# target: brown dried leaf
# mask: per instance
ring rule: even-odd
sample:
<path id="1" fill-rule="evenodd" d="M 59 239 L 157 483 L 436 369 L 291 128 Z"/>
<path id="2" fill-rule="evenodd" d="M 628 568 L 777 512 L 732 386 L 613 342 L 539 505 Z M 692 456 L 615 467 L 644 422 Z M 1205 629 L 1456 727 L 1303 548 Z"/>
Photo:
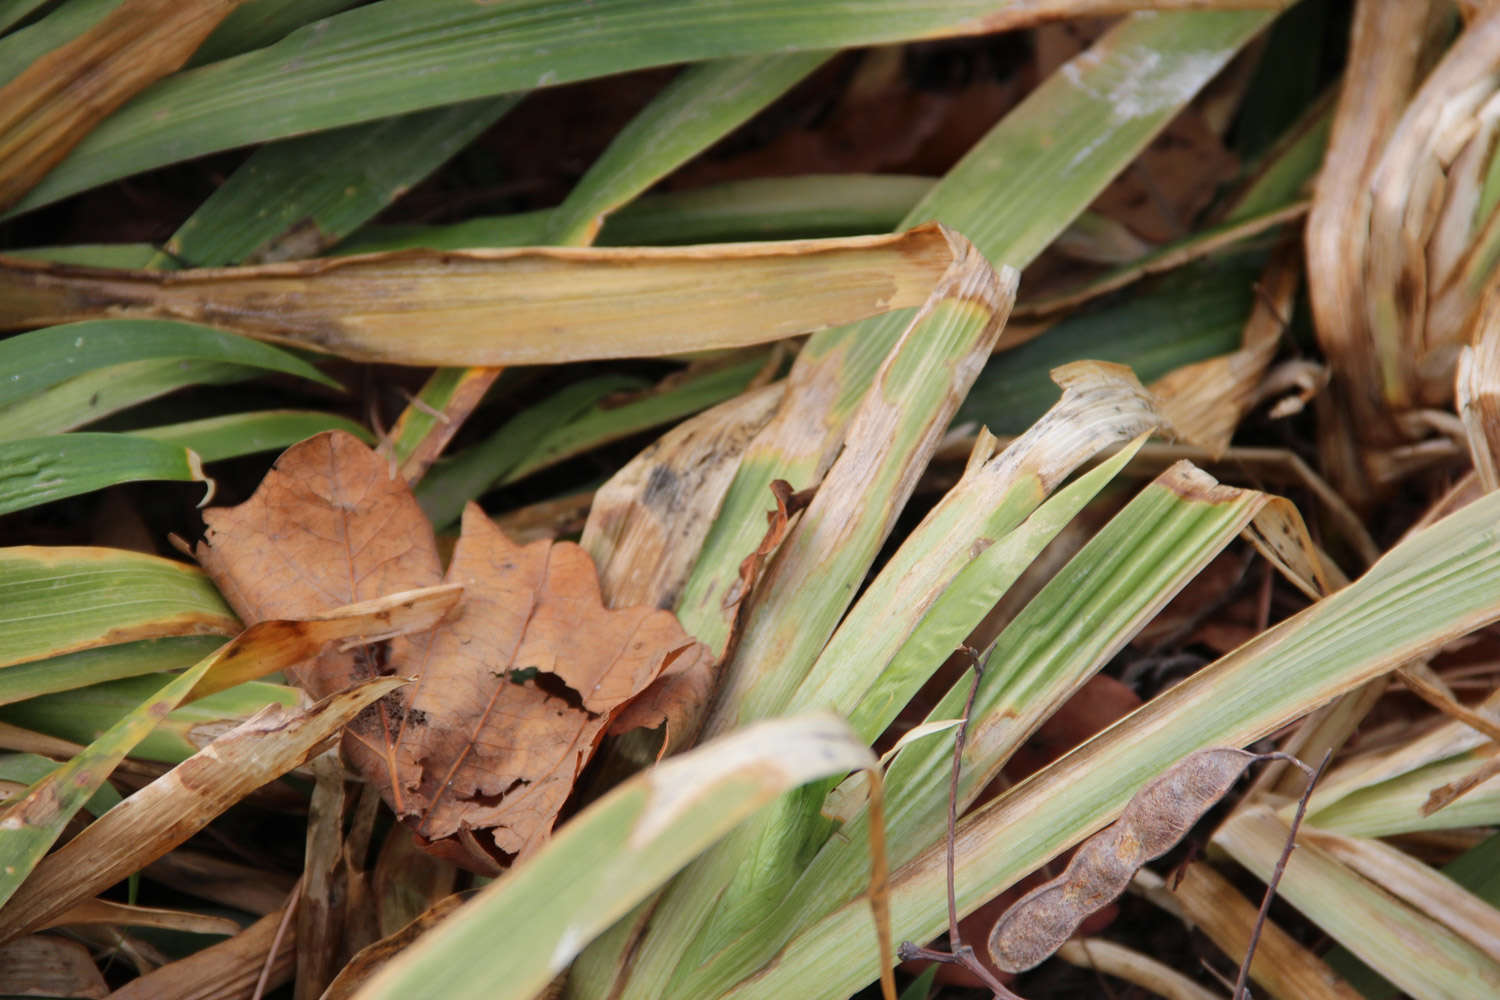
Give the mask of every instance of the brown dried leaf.
<path id="1" fill-rule="evenodd" d="M 446 579 L 465 591 L 458 611 L 432 631 L 345 653 L 330 649 L 292 673 L 297 682 L 319 696 L 377 674 L 413 677 L 416 683 L 387 697 L 349 726 L 343 746 L 350 759 L 429 846 L 472 867 L 493 868 L 490 844 L 505 854 L 518 854 L 546 838 L 580 771 L 624 706 L 670 669 L 670 680 L 631 719 L 690 729 L 712 678 L 713 657 L 682 630 L 672 613 L 648 608 L 605 610 L 593 564 L 579 545 L 544 541 L 516 546 L 472 503 Z M 250 501 L 230 510 L 210 511 L 199 559 L 247 621 L 300 606 L 306 611 L 435 582 L 439 566 L 432 532 L 406 486 L 380 457 L 349 435 L 333 431 L 308 440 L 285 453 Z"/>
<path id="2" fill-rule="evenodd" d="M 250 501 L 236 507 L 205 510 L 206 535 L 196 548 L 196 558 L 244 621 L 304 616 L 352 603 L 441 582 L 442 571 L 432 530 L 405 482 L 392 474 L 391 467 L 350 434 L 332 431 L 304 441 L 282 455 Z M 427 637 L 419 634 L 345 652 L 329 647 L 317 659 L 286 671 L 293 682 L 320 698 L 381 674 L 409 676 L 425 650 Z M 353 764 L 368 777 L 390 768 L 378 751 L 393 741 L 408 695 L 397 690 L 355 720 L 345 735 L 344 749 Z"/>
<path id="3" fill-rule="evenodd" d="M 1150 388 L 1177 437 L 1208 450 L 1216 459 L 1224 454 L 1242 418 L 1256 402 L 1263 377 L 1277 349 L 1300 282 L 1300 258 L 1289 252 L 1292 248 L 1286 245 L 1268 264 L 1260 286 L 1263 291 L 1243 329 L 1240 350 L 1181 367 L 1154 381 Z"/>
<path id="4" fill-rule="evenodd" d="M 706 715 L 722 661 L 701 643 L 695 643 L 692 649 L 676 657 L 654 682 L 637 697 L 631 700 L 615 718 L 610 727 L 610 734 L 621 734 L 636 729 L 654 729 L 665 726 L 664 739 L 657 753 L 657 759 L 674 753 L 695 741 Z"/>
<path id="5" fill-rule="evenodd" d="M 448 578 L 466 587 L 462 617 L 435 632 L 426 666 L 413 693 L 398 756 L 400 794 L 415 793 L 402 810 L 421 836 L 433 841 L 466 829 L 491 828 L 499 850 L 517 854 L 543 840 L 612 717 L 675 660 L 696 647 L 670 612 L 643 608 L 605 611 L 592 562 L 577 544 L 537 542 L 523 547 L 512 544 L 475 504 L 468 505 Z"/>

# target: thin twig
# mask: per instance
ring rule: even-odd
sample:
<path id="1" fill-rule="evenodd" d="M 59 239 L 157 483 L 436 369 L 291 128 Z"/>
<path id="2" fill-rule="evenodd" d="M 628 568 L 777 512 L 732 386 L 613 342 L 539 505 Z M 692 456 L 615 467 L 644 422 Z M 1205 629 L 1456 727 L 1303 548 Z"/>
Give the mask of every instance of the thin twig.
<path id="1" fill-rule="evenodd" d="M 1277 887 L 1283 875 L 1291 854 L 1295 847 L 1296 836 L 1306 811 L 1313 789 L 1329 763 L 1332 751 L 1328 750 L 1315 770 L 1292 755 L 1277 752 L 1263 755 L 1263 757 L 1285 760 L 1304 771 L 1308 776 L 1308 782 L 1300 799 L 1282 852 L 1274 868 L 1252 929 L 1246 953 L 1239 970 L 1232 996 L 1233 1000 L 1251 1000 L 1247 985 L 1252 961 Z"/>
<path id="2" fill-rule="evenodd" d="M 299 906 L 303 889 L 303 877 L 299 876 L 290 893 L 250 1000 L 262 1000 L 283 938 Z"/>
<path id="3" fill-rule="evenodd" d="M 950 948 L 957 954 L 963 947 L 958 922 L 955 887 L 955 847 L 958 786 L 967 731 L 970 724 L 973 707 L 982 677 L 982 668 L 977 651 L 966 644 L 959 649 L 970 657 L 974 680 L 967 698 L 956 736 L 950 780 L 947 815 L 947 849 L 946 866 Z"/>
<path id="4" fill-rule="evenodd" d="M 897 951 L 902 960 L 924 960 L 948 964 L 958 964 L 984 983 L 996 1000 L 1024 1000 L 1004 985 L 977 956 L 971 947 L 963 943 L 959 932 L 955 886 L 955 851 L 958 784 L 965 740 L 982 674 L 982 668 L 978 651 L 965 644 L 958 649 L 970 657 L 975 679 L 967 698 L 956 736 L 948 799 L 946 861 L 950 952 L 926 948 L 904 940 Z"/>

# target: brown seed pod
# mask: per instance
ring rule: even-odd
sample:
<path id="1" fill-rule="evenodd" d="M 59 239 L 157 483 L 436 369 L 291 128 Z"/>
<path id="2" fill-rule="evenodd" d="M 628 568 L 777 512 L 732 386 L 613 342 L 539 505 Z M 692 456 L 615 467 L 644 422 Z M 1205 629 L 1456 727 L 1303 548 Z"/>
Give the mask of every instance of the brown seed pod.
<path id="1" fill-rule="evenodd" d="M 1226 794 L 1249 764 L 1261 756 L 1234 748 L 1211 748 L 1191 753 L 1137 791 L 1116 822 L 1083 841 L 1062 874 L 1022 897 L 997 920 L 988 940 L 989 957 L 1000 970 L 1013 973 L 1025 971 L 1040 963 L 1064 944 L 1086 917 L 1121 895 L 1141 865 L 1169 851 L 1208 810 Z"/>

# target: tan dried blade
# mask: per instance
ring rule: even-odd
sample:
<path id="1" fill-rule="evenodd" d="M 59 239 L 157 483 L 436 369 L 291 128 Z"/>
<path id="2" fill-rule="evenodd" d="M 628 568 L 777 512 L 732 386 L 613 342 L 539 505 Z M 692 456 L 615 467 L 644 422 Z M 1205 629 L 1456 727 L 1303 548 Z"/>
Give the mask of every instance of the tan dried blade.
<path id="1" fill-rule="evenodd" d="M 1275 256 L 1260 281 L 1266 295 L 1258 300 L 1243 329 L 1240 350 L 1179 368 L 1156 380 L 1150 388 L 1177 437 L 1206 449 L 1215 458 L 1222 457 L 1241 419 L 1257 401 L 1262 380 L 1279 345 L 1281 334 L 1294 306 L 1295 293 L 1300 282 L 1301 256 L 1284 252 Z"/>
<path id="2" fill-rule="evenodd" d="M 382 642 L 398 636 L 430 629 L 459 603 L 463 588 L 455 584 L 443 584 L 346 605 L 299 620 L 269 620 L 259 622 L 241 636 L 254 639 L 253 645 L 236 645 L 216 661 L 184 698 L 185 703 L 280 670 L 293 668 L 317 656 L 328 643 L 341 640 Z"/>
<path id="3" fill-rule="evenodd" d="M 0 914 L 0 938 L 11 938 L 42 925 L 81 900 L 93 896 L 185 841 L 245 795 L 304 762 L 317 746 L 331 737 L 366 706 L 400 684 L 400 680 L 378 680 L 324 700 L 305 710 L 290 710 L 278 704 L 263 710 L 154 782 L 133 794 L 37 865 Z"/>
<path id="4" fill-rule="evenodd" d="M 1067 942 L 1058 950 L 1057 955 L 1074 966 L 1112 976 L 1143 988 L 1151 994 L 1170 1000 L 1221 1000 L 1218 994 L 1203 987 L 1165 963 L 1103 937 L 1081 937 Z"/>
<path id="5" fill-rule="evenodd" d="M 1493 105 L 1500 73 L 1500 10 L 1490 4 L 1469 24 L 1423 82 L 1396 127 L 1369 182 L 1372 196 L 1363 303 L 1370 327 L 1372 355 L 1384 380 L 1381 389 L 1386 402 L 1397 407 L 1445 405 L 1452 390 L 1452 364 L 1465 339 L 1480 290 L 1459 275 L 1444 310 L 1434 313 L 1431 299 L 1456 276 L 1435 271 L 1429 251 L 1449 184 L 1460 182 L 1456 171 L 1465 164 L 1481 177 L 1488 164 L 1454 162 L 1458 152 L 1473 134 L 1486 104 Z M 1458 240 L 1451 232 L 1444 235 L 1450 245 Z M 1441 256 L 1459 256 L 1451 246 Z"/>
<path id="6" fill-rule="evenodd" d="M 1493 959 L 1500 961 L 1500 910 L 1443 874 L 1380 840 L 1342 835 L 1309 828 L 1305 837 L 1362 876 L 1445 926 L 1484 951 Z"/>
<path id="7" fill-rule="evenodd" d="M 1455 392 L 1458 410 L 1468 434 L 1469 451 L 1482 486 L 1486 493 L 1500 487 L 1500 286 L 1493 286 L 1485 295 L 1476 318 L 1472 346 L 1466 347 L 1461 354 L 1457 372 Z"/>
<path id="8" fill-rule="evenodd" d="M 211 31 L 243 0 L 127 0 L 77 38 L 41 57 L 0 89 L 0 211 L 17 201 L 102 120 L 147 86 L 180 67 Z"/>
<path id="9" fill-rule="evenodd" d="M 669 608 L 675 604 L 745 450 L 781 404 L 786 386 L 782 381 L 739 396 L 676 426 L 630 461 L 596 492 L 580 542 L 599 567 L 601 591 L 610 607 L 640 604 Z"/>
<path id="10" fill-rule="evenodd" d="M 1366 880 L 1312 840 L 1311 831 L 1298 837 L 1298 848 L 1290 855 L 1279 894 L 1398 988 L 1414 996 L 1470 997 L 1500 994 L 1500 963 L 1438 921 L 1392 898 L 1381 885 Z M 1243 809 L 1220 826 L 1212 841 L 1263 880 L 1268 879 L 1288 837 L 1288 824 L 1266 808 Z"/>
<path id="11" fill-rule="evenodd" d="M 346 794 L 345 771 L 335 753 L 325 753 L 310 763 L 315 783 L 309 804 L 303 868 L 296 905 L 296 941 L 297 963 L 294 991 L 294 1000 L 315 1000 L 337 973 L 345 920 L 342 854 Z"/>
<path id="12" fill-rule="evenodd" d="M 262 338 L 360 360 L 423 365 L 507 365 L 677 354 L 766 342 L 922 303 L 956 254 L 948 231 L 932 223 L 896 235 L 670 248 L 527 248 L 453 252 L 407 251 L 251 267 L 162 272 L 91 269 L 0 257 L 0 329 L 101 316 L 130 315 L 191 319 Z"/>
<path id="13" fill-rule="evenodd" d="M 0 945 L 0 993 L 9 996 L 52 996 L 76 998 L 103 998 L 109 993 L 109 988 L 87 949 L 80 943 L 49 935 L 33 935 Z"/>
<path id="14" fill-rule="evenodd" d="M 1161 890 L 1172 904 L 1180 907 L 1192 925 L 1205 933 L 1229 958 L 1240 958 L 1249 948 L 1258 909 L 1210 865 L 1196 861 L 1186 866 L 1170 890 Z M 1328 966 L 1273 922 L 1264 923 L 1250 970 L 1251 977 L 1266 989 L 1271 997 L 1308 1000 L 1360 1000 L 1361 994 L 1338 977 Z"/>
<path id="15" fill-rule="evenodd" d="M 50 921 L 42 928 L 96 924 L 103 925 L 150 927 L 199 934 L 232 935 L 239 932 L 241 926 L 230 918 L 211 914 L 133 905 L 97 898 L 82 901 Z"/>
<path id="16" fill-rule="evenodd" d="M 1346 79 L 1355 83 L 1342 89 L 1326 157 L 1316 187 L 1305 236 L 1310 298 L 1322 347 L 1343 379 L 1340 391 L 1346 394 L 1356 422 L 1379 421 L 1378 427 L 1389 428 L 1383 405 L 1382 363 L 1371 349 L 1365 309 L 1363 265 L 1368 252 L 1371 199 L 1368 181 L 1419 77 L 1423 41 L 1437 5 L 1431 0 L 1367 0 L 1357 5 Z"/>
<path id="17" fill-rule="evenodd" d="M 268 914 L 232 938 L 196 952 L 188 957 L 161 967 L 132 981 L 110 995 L 115 1000 L 158 1000 L 164 996 L 183 1000 L 219 1000 L 224 997 L 251 997 L 266 969 L 264 989 L 274 989 L 291 980 L 295 969 L 295 936 L 281 931 L 289 915 L 282 909 Z"/>

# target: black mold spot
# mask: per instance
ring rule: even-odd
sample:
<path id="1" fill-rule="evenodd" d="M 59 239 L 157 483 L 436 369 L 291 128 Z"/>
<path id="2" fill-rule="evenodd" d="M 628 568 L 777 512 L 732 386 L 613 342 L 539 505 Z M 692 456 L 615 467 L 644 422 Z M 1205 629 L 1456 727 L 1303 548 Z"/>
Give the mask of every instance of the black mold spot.
<path id="1" fill-rule="evenodd" d="M 680 489 L 679 478 L 673 470 L 663 464 L 652 468 L 642 495 L 644 506 L 653 507 L 671 500 Z"/>

